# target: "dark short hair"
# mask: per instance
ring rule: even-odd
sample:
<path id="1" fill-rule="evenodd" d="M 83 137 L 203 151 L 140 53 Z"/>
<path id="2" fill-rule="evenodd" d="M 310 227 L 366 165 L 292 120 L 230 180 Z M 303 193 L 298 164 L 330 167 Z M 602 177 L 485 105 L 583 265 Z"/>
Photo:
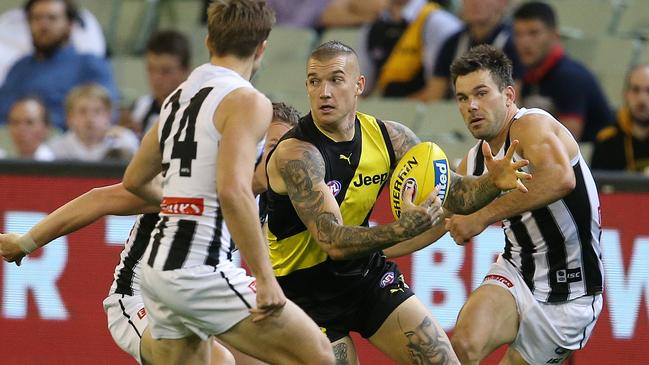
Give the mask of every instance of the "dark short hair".
<path id="1" fill-rule="evenodd" d="M 11 112 L 15 106 L 21 103 L 29 102 L 29 101 L 37 103 L 41 109 L 44 123 L 48 126 L 51 125 L 51 121 L 48 109 L 42 98 L 36 95 L 26 95 L 15 100 L 11 106 L 9 110 Z"/>
<path id="2" fill-rule="evenodd" d="M 233 55 L 240 58 L 246 58 L 252 56 L 258 46 L 267 39 L 275 20 L 275 16 L 273 11 L 264 0 L 213 0 L 207 10 L 208 18 L 208 37 L 211 50 L 220 56 L 227 55 Z"/>
<path id="3" fill-rule="evenodd" d="M 539 1 L 531 1 L 522 4 L 517 8 L 513 15 L 514 20 L 539 20 L 549 28 L 556 29 L 557 24 L 555 12 L 549 4 Z"/>
<path id="4" fill-rule="evenodd" d="M 272 102 L 273 110 L 273 118 L 280 120 L 285 123 L 293 127 L 297 125 L 299 121 L 300 115 L 298 111 L 294 107 L 283 102 Z"/>
<path id="5" fill-rule="evenodd" d="M 352 55 L 357 57 L 356 52 L 349 46 L 337 40 L 330 40 L 320 45 L 313 50 L 310 55 L 310 58 L 318 60 L 327 60 L 340 55 Z"/>
<path id="6" fill-rule="evenodd" d="M 191 44 L 187 37 L 183 34 L 174 30 L 161 30 L 153 34 L 150 38 L 147 44 L 146 51 L 155 54 L 166 54 L 176 57 L 184 68 L 189 68 L 191 61 Z"/>
<path id="7" fill-rule="evenodd" d="M 70 22 L 72 22 L 79 19 L 79 12 L 78 8 L 76 4 L 73 0 L 29 0 L 25 3 L 24 8 L 25 13 L 28 19 L 30 18 L 32 9 L 35 4 L 42 1 L 56 1 L 64 3 L 65 7 L 65 12 L 66 16 Z"/>
<path id="8" fill-rule="evenodd" d="M 452 82 L 454 87 L 458 77 L 467 75 L 476 71 L 485 70 L 490 72 L 493 79 L 496 83 L 501 91 L 508 86 L 514 86 L 512 74 L 512 62 L 502 51 L 490 45 L 483 44 L 472 48 L 464 55 L 453 62 L 450 69 Z"/>

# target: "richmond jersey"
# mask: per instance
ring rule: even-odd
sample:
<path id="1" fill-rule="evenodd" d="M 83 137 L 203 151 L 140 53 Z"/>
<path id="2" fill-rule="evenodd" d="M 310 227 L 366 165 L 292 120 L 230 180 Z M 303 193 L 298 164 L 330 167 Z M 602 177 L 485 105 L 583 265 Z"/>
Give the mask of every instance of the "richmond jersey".
<path id="1" fill-rule="evenodd" d="M 267 193 L 269 218 L 268 223 L 268 234 L 271 260 L 275 274 L 286 295 L 298 304 L 303 304 L 305 300 L 319 300 L 336 298 L 355 291 L 379 269 L 384 267 L 385 258 L 377 252 L 360 258 L 334 261 L 323 251 L 302 222 L 287 195 L 276 193 L 270 187 Z M 386 128 L 383 122 L 367 114 L 356 113 L 355 134 L 351 141 L 335 142 L 321 132 L 309 114 L 301 119 L 298 125 L 286 134 L 281 140 L 294 138 L 311 143 L 319 150 L 325 163 L 325 181 L 339 205 L 344 225 L 368 226 L 371 212 L 382 188 L 386 184 L 391 169 L 395 163 L 394 151 Z"/>
<path id="2" fill-rule="evenodd" d="M 204 64 L 193 71 L 188 78 L 163 103 L 158 131 L 160 150 L 162 156 L 163 196 L 159 221 L 152 234 L 151 241 L 144 258 L 150 267 L 161 270 L 171 270 L 199 265 L 217 266 L 222 260 L 231 260 L 234 247 L 219 204 L 216 188 L 216 162 L 221 136 L 213 124 L 213 116 L 223 98 L 238 88 L 252 88 L 251 84 L 232 70 L 209 64 Z"/>
<path id="3" fill-rule="evenodd" d="M 565 197 L 546 206 L 504 220 L 505 248 L 501 256 L 512 264 L 519 272 L 537 300 L 544 302 L 560 302 L 602 292 L 603 286 L 603 270 L 599 240 L 601 235 L 600 206 L 596 186 L 590 171 L 582 156 L 580 152 L 571 161 L 576 180 L 575 189 Z M 481 146 L 485 141 L 481 141 L 468 152 L 467 167 L 467 174 L 478 176 L 486 172 Z M 545 110 L 521 108 L 514 118 L 516 120 L 528 114 L 543 114 L 552 118 Z M 496 156 L 502 158 L 510 144 L 509 134 L 506 142 Z M 513 160 L 522 159 L 516 153 Z M 530 173 L 528 166 L 522 169 Z"/>

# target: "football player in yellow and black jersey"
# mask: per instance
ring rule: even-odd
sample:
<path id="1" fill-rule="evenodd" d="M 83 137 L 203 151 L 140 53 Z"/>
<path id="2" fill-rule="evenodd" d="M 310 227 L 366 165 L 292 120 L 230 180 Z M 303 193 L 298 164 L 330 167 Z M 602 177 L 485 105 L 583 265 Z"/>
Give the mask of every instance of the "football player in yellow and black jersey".
<path id="1" fill-rule="evenodd" d="M 397 161 L 419 141 L 409 129 L 395 122 L 384 121 L 356 111 L 357 99 L 363 91 L 365 81 L 360 72 L 355 51 L 340 42 L 330 41 L 316 48 L 308 59 L 306 84 L 312 112 L 282 139 L 267 161 L 269 184 L 269 231 L 270 253 L 274 271 L 286 295 L 310 315 L 331 340 L 337 363 L 354 364 L 358 362 L 349 332 L 357 332 L 399 364 L 421 363 L 452 364 L 458 363 L 445 332 L 405 283 L 397 266 L 385 258 L 411 252 L 433 242 L 444 233 L 443 224 L 435 224 L 443 213 L 434 191 L 419 207 L 406 200 L 400 219 L 393 223 L 372 227 L 367 226 L 370 213 L 380 192 Z M 477 178 L 453 176 L 445 208 L 455 212 L 474 211 L 495 198 L 502 189 L 525 189 L 517 178 L 524 177 L 515 171 L 526 162 L 514 163 L 504 159 L 489 161 L 489 176 Z"/>

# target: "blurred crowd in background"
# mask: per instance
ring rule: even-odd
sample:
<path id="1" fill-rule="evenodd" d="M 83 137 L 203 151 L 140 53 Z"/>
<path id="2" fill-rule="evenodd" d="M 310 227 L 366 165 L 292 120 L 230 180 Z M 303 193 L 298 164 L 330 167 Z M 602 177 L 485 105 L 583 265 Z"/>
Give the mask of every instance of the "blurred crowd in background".
<path id="1" fill-rule="evenodd" d="M 513 61 L 518 106 L 543 108 L 551 113 L 574 134 L 592 168 L 649 174 L 649 49 L 645 45 L 649 31 L 649 2 L 641 0 L 556 0 L 536 1 L 514 0 L 267 0 L 276 12 L 277 24 L 270 36 L 263 66 L 252 82 L 272 100 L 294 105 L 303 115 L 309 112 L 304 86 L 305 62 L 311 49 L 324 41 L 337 38 L 357 51 L 368 88 L 358 107 L 382 118 L 404 122 L 422 138 L 439 143 L 451 157 L 459 158 L 476 142 L 465 130 L 449 81 L 449 65 L 474 45 L 488 43 L 502 49 Z M 13 159 L 102 161 L 131 159 L 144 132 L 155 122 L 165 98 L 187 77 L 193 67 L 210 61 L 204 42 L 206 34 L 204 23 L 208 0 L 77 0 L 7 0 L 0 7 L 0 157 Z"/>

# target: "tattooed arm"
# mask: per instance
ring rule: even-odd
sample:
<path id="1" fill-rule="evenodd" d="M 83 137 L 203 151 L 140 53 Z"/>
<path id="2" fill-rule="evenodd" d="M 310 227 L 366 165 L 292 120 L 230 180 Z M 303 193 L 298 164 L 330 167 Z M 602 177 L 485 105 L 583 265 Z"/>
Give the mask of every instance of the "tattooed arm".
<path id="1" fill-rule="evenodd" d="M 510 163 L 517 144 L 513 144 L 508 150 L 506 156 L 501 160 L 493 160 L 488 144 L 484 143 L 482 149 L 488 149 L 487 159 L 488 173 L 482 177 L 462 176 L 451 171 L 451 182 L 444 207 L 454 213 L 465 214 L 473 212 L 483 207 L 497 197 L 501 191 L 516 188 L 525 192 L 525 187 L 516 178 L 528 178 L 528 174 L 518 173 L 515 170 L 527 164 L 525 160 Z M 417 136 L 407 127 L 397 122 L 385 121 L 386 128 L 390 137 L 397 161 L 401 159 L 406 152 L 420 142 Z"/>
<path id="2" fill-rule="evenodd" d="M 432 205 L 433 199 L 428 199 L 418 207 L 405 201 L 400 220 L 389 224 L 372 227 L 352 226 L 343 225 L 342 217 L 338 204 L 324 181 L 325 171 L 325 163 L 320 153 L 312 144 L 290 138 L 280 143 L 270 159 L 267 167 L 270 185 L 278 193 L 287 193 L 299 217 L 323 250 L 333 259 L 347 259 L 364 256 L 381 250 L 401 241 L 409 239 L 430 228 L 436 215 L 430 213 L 428 207 Z"/>
<path id="3" fill-rule="evenodd" d="M 396 159 L 395 164 L 404 156 L 406 152 L 416 145 L 421 142 L 419 138 L 406 126 L 397 122 L 389 121 L 384 121 L 389 136 L 394 150 Z"/>
<path id="4" fill-rule="evenodd" d="M 461 214 L 468 214 L 476 211 L 485 206 L 497 197 L 501 191 L 517 189 L 524 193 L 528 190 L 519 179 L 531 180 L 531 175 L 517 170 L 529 164 L 529 160 L 520 160 L 512 163 L 513 156 L 520 141 L 514 139 L 502 159 L 494 159 L 489 144 L 484 142 L 482 145 L 482 151 L 485 157 L 485 163 L 488 173 L 479 177 L 457 175 L 452 171 L 451 182 L 447 198 L 445 202 L 445 207 L 454 213 Z"/>

